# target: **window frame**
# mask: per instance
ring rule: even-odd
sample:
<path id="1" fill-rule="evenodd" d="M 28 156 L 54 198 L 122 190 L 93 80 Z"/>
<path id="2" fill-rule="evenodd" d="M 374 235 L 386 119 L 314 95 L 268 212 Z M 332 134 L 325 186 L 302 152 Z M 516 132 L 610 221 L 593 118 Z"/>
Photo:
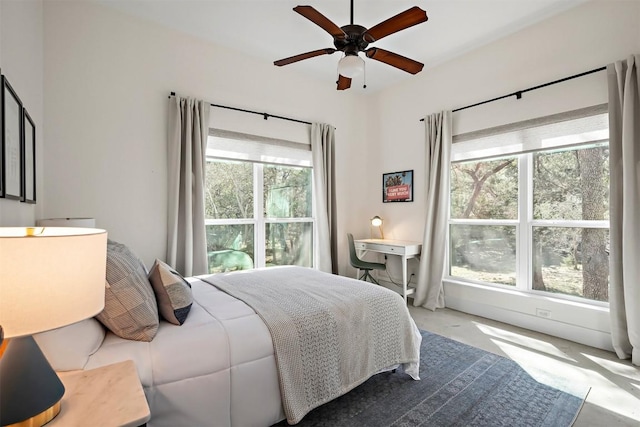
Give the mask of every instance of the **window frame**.
<path id="1" fill-rule="evenodd" d="M 299 164 L 295 161 L 289 163 L 285 161 L 277 162 L 263 162 L 241 158 L 235 159 L 227 156 L 221 157 L 206 155 L 206 162 L 219 161 L 232 161 L 252 164 L 253 178 L 253 218 L 239 218 L 219 219 L 205 218 L 205 227 L 211 225 L 244 225 L 249 224 L 253 225 L 254 241 L 254 268 L 266 267 L 266 232 L 267 224 L 276 223 L 310 223 L 312 227 L 312 263 L 311 268 L 317 268 L 318 263 L 317 236 L 317 230 L 315 214 L 315 208 L 316 198 L 314 190 L 314 181 L 313 167 Z M 264 165 L 271 165 L 298 168 L 305 168 L 310 169 L 311 173 L 310 189 L 311 193 L 311 217 L 271 218 L 264 215 Z"/>
<path id="2" fill-rule="evenodd" d="M 599 301 L 567 294 L 538 290 L 533 289 L 533 254 L 534 232 L 535 227 L 585 228 L 611 229 L 609 220 L 556 220 L 533 219 L 534 210 L 533 199 L 534 188 L 533 175 L 533 157 L 535 153 L 553 150 L 553 148 L 546 147 L 538 150 L 529 150 L 524 152 L 505 155 L 466 157 L 462 160 L 452 160 L 450 164 L 487 160 L 512 156 L 517 158 L 518 176 L 518 219 L 460 219 L 452 218 L 449 202 L 445 259 L 446 267 L 443 281 L 474 284 L 493 288 L 504 289 L 547 298 L 569 301 L 602 307 L 609 307 L 609 301 Z M 452 225 L 505 226 L 515 226 L 516 246 L 515 286 L 482 281 L 451 275 L 451 241 L 450 234 Z M 585 117 L 606 112 L 606 104 L 566 114 L 580 117 Z M 573 150 L 594 144 L 604 142 L 601 138 L 574 144 L 567 144 L 566 147 Z M 526 128 L 524 123 L 502 126 L 495 129 L 496 135 L 520 128 Z M 539 126 L 539 123 L 554 123 L 552 116 L 528 122 L 530 127 Z M 482 136 L 491 135 L 491 129 L 476 132 Z M 463 137 L 463 142 L 473 138 Z M 450 196 L 452 190 L 450 182 L 449 191 Z"/>

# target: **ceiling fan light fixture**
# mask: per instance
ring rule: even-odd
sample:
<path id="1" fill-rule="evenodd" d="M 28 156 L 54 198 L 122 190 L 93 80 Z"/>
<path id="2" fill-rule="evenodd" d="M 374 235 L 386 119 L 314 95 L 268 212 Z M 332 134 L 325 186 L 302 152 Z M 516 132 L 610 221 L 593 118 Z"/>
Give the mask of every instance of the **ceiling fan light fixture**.
<path id="1" fill-rule="evenodd" d="M 360 25 L 354 24 L 353 13 L 353 0 L 351 0 L 351 24 L 340 27 L 309 5 L 299 5 L 292 9 L 324 30 L 332 36 L 335 48 L 328 48 L 312 51 L 275 61 L 273 65 L 282 66 L 322 55 L 328 55 L 339 51 L 344 53 L 344 57 L 340 59 L 337 69 L 339 75 L 336 84 L 336 90 L 344 90 L 350 88 L 352 78 L 366 72 L 364 60 L 357 55 L 361 51 L 369 58 L 394 67 L 408 73 L 415 74 L 423 70 L 424 64 L 386 50 L 376 47 L 368 48 L 369 44 L 402 30 L 424 22 L 428 19 L 425 11 L 416 6 L 410 8 L 368 29 Z M 363 88 L 367 87 L 365 82 Z"/>
<path id="2" fill-rule="evenodd" d="M 357 55 L 347 55 L 340 59 L 338 66 L 338 74 L 348 78 L 352 78 L 357 76 L 361 74 L 364 70 L 365 65 L 364 60 Z"/>

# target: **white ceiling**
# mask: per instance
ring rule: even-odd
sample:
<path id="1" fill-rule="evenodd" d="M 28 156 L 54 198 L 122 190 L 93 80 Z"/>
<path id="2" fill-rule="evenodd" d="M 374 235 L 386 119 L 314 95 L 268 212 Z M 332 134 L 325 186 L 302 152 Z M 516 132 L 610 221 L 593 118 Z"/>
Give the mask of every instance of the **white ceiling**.
<path id="1" fill-rule="evenodd" d="M 333 46 L 332 36 L 291 9 L 297 5 L 311 5 L 340 27 L 350 23 L 350 0 L 303 0 L 299 1 L 279 0 L 92 0 L 121 11 L 171 27 L 269 62 L 309 51 Z M 587 0 L 354 0 L 354 23 L 369 28 L 413 6 L 418 6 L 425 10 L 429 21 L 391 35 L 371 45 L 400 54 L 425 64 L 425 70 L 582 3 Z M 411 78 L 410 74 L 374 60 L 366 59 L 367 92 L 371 93 Z M 284 66 L 319 79 L 335 81 L 337 65 L 341 52 L 317 57 Z M 362 91 L 362 77 L 355 77 L 351 90 Z"/>

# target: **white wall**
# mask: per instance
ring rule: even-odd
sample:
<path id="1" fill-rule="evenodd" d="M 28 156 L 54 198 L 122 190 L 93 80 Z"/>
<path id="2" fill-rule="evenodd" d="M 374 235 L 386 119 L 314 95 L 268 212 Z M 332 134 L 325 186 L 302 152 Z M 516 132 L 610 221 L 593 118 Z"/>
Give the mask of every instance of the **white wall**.
<path id="1" fill-rule="evenodd" d="M 269 61 L 258 61 L 176 31 L 132 17 L 91 2 L 45 2 L 44 10 L 46 119 L 47 146 L 44 151 L 45 173 L 45 217 L 88 216 L 97 218 L 97 225 L 108 230 L 110 238 L 128 244 L 149 266 L 155 258 L 165 259 L 166 248 L 166 123 L 168 96 L 171 91 L 216 103 L 311 121 L 325 122 L 336 126 L 338 181 L 357 185 L 350 176 L 364 176 L 364 166 L 351 162 L 366 142 L 363 137 L 365 121 L 361 99 L 347 92 L 337 92 L 333 83 L 309 80 L 289 70 L 275 67 Z M 213 127 L 230 128 L 239 132 L 272 132 L 285 139 L 299 139 L 301 125 L 284 123 L 272 118 L 265 123 L 262 117 L 213 109 Z M 338 196 L 340 234 L 352 227 L 352 214 L 361 210 L 345 191 Z M 341 255 L 341 271 L 346 268 L 347 258 Z"/>
<path id="2" fill-rule="evenodd" d="M 16 200 L 0 199 L 0 226 L 24 226 L 35 225 L 35 219 L 42 210 L 43 168 L 42 170 L 43 127 L 43 33 L 42 0 L 14 1 L 0 1 L 0 65 L 2 72 L 18 95 L 36 126 L 36 198 L 37 204 L 26 204 Z"/>
<path id="3" fill-rule="evenodd" d="M 597 1 L 584 4 L 433 69 L 427 70 L 405 84 L 389 89 L 377 96 L 372 121 L 380 124 L 376 139 L 378 168 L 371 168 L 369 179 L 376 181 L 382 172 L 415 169 L 415 203 L 383 204 L 379 200 L 379 187 L 369 189 L 368 199 L 378 202 L 373 209 L 385 218 L 385 235 L 391 238 L 421 240 L 425 215 L 424 192 L 424 124 L 418 120 L 426 115 L 446 109 L 453 109 L 524 89 L 602 66 L 640 51 L 640 1 Z M 610 346 L 608 311 L 590 309 L 512 294 L 496 296 L 494 292 L 447 283 L 445 291 L 448 306 L 503 320 L 599 346 Z M 599 73 L 527 93 L 519 100 L 511 98 L 453 114 L 455 134 L 607 102 L 606 72 Z M 549 322 L 535 317 L 536 307 L 552 311 Z"/>

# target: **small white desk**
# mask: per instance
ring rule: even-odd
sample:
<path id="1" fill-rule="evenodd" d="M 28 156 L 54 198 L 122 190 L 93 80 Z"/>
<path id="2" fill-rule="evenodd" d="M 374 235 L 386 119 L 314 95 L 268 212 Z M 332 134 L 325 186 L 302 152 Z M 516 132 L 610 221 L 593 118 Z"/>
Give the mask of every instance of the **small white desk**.
<path id="1" fill-rule="evenodd" d="M 408 288 L 407 267 L 407 263 L 408 259 L 419 257 L 421 252 L 421 245 L 419 242 L 411 241 L 384 239 L 363 239 L 359 240 L 354 240 L 354 246 L 360 257 L 370 251 L 380 253 L 400 256 L 402 260 L 402 286 L 401 293 L 404 299 L 407 303 L 407 297 L 415 292 L 413 288 Z"/>

